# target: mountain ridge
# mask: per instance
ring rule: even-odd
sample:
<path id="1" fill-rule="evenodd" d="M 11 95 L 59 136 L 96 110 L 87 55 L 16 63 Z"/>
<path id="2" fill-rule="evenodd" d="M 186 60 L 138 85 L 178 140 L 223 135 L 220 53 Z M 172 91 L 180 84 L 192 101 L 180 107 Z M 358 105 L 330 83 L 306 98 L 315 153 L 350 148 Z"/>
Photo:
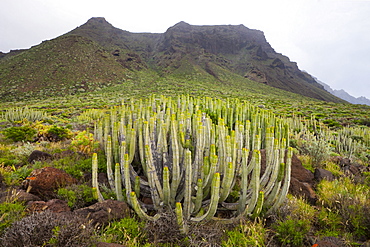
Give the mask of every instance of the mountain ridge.
<path id="1" fill-rule="evenodd" d="M 370 99 L 367 98 L 363 96 L 357 97 L 355 97 L 349 94 L 349 93 L 342 89 L 338 90 L 337 89 L 333 89 L 327 84 L 315 78 L 317 82 L 324 86 L 324 89 L 330 93 L 350 103 L 355 104 L 360 104 L 369 105 L 370 107 Z"/>
<path id="2" fill-rule="evenodd" d="M 7 54 L 0 54 L 0 82 L 4 88 L 12 88 L 7 91 L 0 91 L 0 96 L 10 98 L 9 93 L 15 95 L 27 93 L 27 97 L 40 93 L 45 96 L 51 96 L 55 90 L 62 90 L 69 94 L 87 91 L 91 91 L 114 84 L 125 83 L 132 73 L 139 71 L 153 71 L 161 77 L 168 77 L 179 76 L 185 78 L 192 75 L 200 80 L 212 81 L 232 86 L 231 78 L 236 76 L 284 90 L 320 100 L 336 102 L 345 102 L 324 90 L 322 85 L 318 84 L 311 75 L 299 70 L 298 66 L 287 57 L 275 52 L 266 39 L 262 31 L 250 29 L 242 25 L 196 26 L 184 22 L 180 22 L 169 28 L 163 33 L 134 33 L 116 28 L 100 16 L 90 19 L 84 24 L 63 35 L 11 56 Z M 57 50 L 59 46 L 65 48 Z M 70 45 L 63 44 L 64 41 Z"/>

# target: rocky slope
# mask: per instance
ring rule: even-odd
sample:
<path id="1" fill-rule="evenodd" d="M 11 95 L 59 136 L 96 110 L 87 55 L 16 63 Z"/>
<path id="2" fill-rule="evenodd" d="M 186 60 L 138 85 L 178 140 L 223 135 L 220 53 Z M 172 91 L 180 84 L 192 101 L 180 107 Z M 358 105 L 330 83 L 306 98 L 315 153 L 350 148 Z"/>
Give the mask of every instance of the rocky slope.
<path id="1" fill-rule="evenodd" d="M 183 79 L 190 75 L 200 81 L 205 80 L 212 83 L 223 83 L 237 90 L 237 86 L 233 85 L 233 78 L 237 76 L 244 79 L 246 83 L 251 80 L 263 84 L 324 101 L 345 102 L 329 93 L 307 73 L 300 71 L 296 63 L 292 62 L 286 57 L 275 52 L 265 38 L 263 32 L 250 29 L 242 25 L 234 26 L 229 25 L 219 26 L 194 26 L 181 22 L 171 27 L 163 34 L 145 33 L 133 33 L 115 28 L 103 18 L 92 18 L 88 22 L 66 34 L 26 50 L 5 54 L 0 54 L 0 98 L 10 100 L 16 97 L 22 99 L 37 95 L 43 97 L 59 94 L 61 90 L 67 94 L 96 90 L 108 86 L 125 82 L 129 75 L 138 71 L 156 73 L 162 78 L 171 77 L 177 77 Z"/>

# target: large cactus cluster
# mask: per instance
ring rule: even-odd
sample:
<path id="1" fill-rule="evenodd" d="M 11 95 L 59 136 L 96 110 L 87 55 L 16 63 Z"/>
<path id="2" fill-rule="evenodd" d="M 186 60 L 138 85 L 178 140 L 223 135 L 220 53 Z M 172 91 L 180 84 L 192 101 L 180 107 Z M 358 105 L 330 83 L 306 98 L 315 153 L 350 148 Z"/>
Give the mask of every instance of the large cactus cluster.
<path id="1" fill-rule="evenodd" d="M 262 212 L 268 213 L 279 207 L 285 198 L 289 187 L 292 150 L 288 146 L 288 127 L 283 120 L 266 110 L 254 107 L 248 103 L 237 100 L 223 100 L 207 98 L 195 98 L 187 96 L 172 98 L 152 96 L 144 100 L 131 100 L 109 110 L 104 116 L 96 121 L 94 135 L 104 148 L 107 161 L 107 174 L 110 187 L 115 191 L 118 200 L 126 200 L 140 217 L 150 220 L 156 220 L 164 210 L 176 210 L 179 225 L 185 230 L 187 221 L 200 221 L 212 219 L 227 219 L 245 216 L 256 217 Z M 97 196 L 101 199 L 96 173 L 97 169 L 97 155 L 93 155 L 93 184 Z M 143 198 L 150 198 L 152 203 L 145 205 Z"/>

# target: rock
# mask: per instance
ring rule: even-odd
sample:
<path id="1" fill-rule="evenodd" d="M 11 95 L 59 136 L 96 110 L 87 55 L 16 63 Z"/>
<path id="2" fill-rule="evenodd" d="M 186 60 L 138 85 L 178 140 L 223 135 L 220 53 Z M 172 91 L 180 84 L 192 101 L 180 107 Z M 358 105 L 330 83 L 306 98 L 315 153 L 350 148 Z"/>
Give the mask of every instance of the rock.
<path id="1" fill-rule="evenodd" d="M 47 198 L 55 194 L 54 192 L 59 188 L 69 185 L 77 183 L 77 180 L 68 174 L 64 171 L 56 168 L 50 167 L 46 167 L 41 169 L 37 169 L 31 172 L 30 176 L 27 177 L 25 181 L 23 181 L 22 187 L 28 192 L 35 194 L 39 196 Z"/>
<path id="2" fill-rule="evenodd" d="M 333 174 L 329 171 L 324 169 L 318 168 L 319 169 L 315 169 L 314 176 L 315 180 L 319 182 L 324 179 L 329 181 L 333 181 L 335 178 Z"/>
<path id="3" fill-rule="evenodd" d="M 48 154 L 48 153 L 37 150 L 34 150 L 30 155 L 28 159 L 29 164 L 30 163 L 34 163 L 36 161 L 40 161 L 50 159 L 52 158 L 52 155 Z"/>
<path id="4" fill-rule="evenodd" d="M 348 158 L 344 158 L 342 157 L 337 159 L 339 159 L 339 164 L 342 168 L 343 167 L 351 165 L 351 160 Z"/>
<path id="5" fill-rule="evenodd" d="M 309 203 L 314 204 L 315 204 L 317 200 L 317 196 L 313 189 L 314 179 L 314 174 L 310 171 L 304 168 L 301 161 L 299 159 L 296 155 L 293 155 L 292 159 L 291 174 L 291 180 L 290 184 L 289 191 L 292 195 L 305 198 Z"/>
<path id="6" fill-rule="evenodd" d="M 304 182 L 309 184 L 312 186 L 314 183 L 314 174 L 310 171 L 304 168 L 301 161 L 300 162 L 299 158 L 295 155 L 292 156 L 291 176 L 295 178 L 301 182 Z"/>
<path id="7" fill-rule="evenodd" d="M 23 190 L 11 190 L 13 191 L 4 192 L 0 194 L 0 203 L 4 202 L 5 201 L 13 201 L 24 202 L 26 203 L 30 201 L 37 201 L 41 200 L 40 197 L 37 196 L 33 194 L 27 192 Z"/>
<path id="8" fill-rule="evenodd" d="M 116 220 L 128 217 L 130 212 L 128 205 L 124 202 L 117 201 L 113 200 L 106 200 L 102 202 L 99 202 L 88 207 L 83 208 L 75 210 L 74 212 L 78 217 L 82 217 L 92 221 L 93 226 L 100 226 L 105 225 L 112 220 Z"/>
<path id="9" fill-rule="evenodd" d="M 67 202 L 59 199 L 53 199 L 46 202 L 42 201 L 33 201 L 28 203 L 26 209 L 27 212 L 30 213 L 42 212 L 48 210 L 54 213 L 70 212 L 71 210 Z"/>
<path id="10" fill-rule="evenodd" d="M 361 174 L 360 170 L 354 165 L 347 165 L 349 166 L 344 166 L 342 169 L 347 176 L 360 176 Z"/>
<path id="11" fill-rule="evenodd" d="M 297 197 L 302 197 L 306 199 L 309 203 L 313 205 L 315 204 L 317 200 L 317 196 L 311 185 L 307 183 L 299 181 L 299 180 L 293 177 L 291 177 L 290 187 L 289 188 L 289 192 L 293 195 Z"/>

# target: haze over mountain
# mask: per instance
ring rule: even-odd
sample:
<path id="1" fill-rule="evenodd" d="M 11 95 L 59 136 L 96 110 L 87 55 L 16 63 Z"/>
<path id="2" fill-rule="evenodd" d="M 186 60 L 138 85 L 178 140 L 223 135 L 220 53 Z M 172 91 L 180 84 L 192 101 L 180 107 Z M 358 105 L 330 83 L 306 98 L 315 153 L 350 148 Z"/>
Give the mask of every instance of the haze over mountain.
<path id="1" fill-rule="evenodd" d="M 0 98 L 8 100 L 38 96 L 52 96 L 62 91 L 67 94 L 90 91 L 126 82 L 130 79 L 133 73 L 154 73 L 161 78 L 175 77 L 185 79 L 194 78 L 228 85 L 233 88 L 233 78 L 237 77 L 247 82 L 253 81 L 266 85 L 320 100 L 336 102 L 345 102 L 326 91 L 312 76 L 305 72 L 300 71 L 296 63 L 290 61 L 288 57 L 276 53 L 266 40 L 263 32 L 250 29 L 242 25 L 194 26 L 181 22 L 171 27 L 164 33 L 133 33 L 115 28 L 103 18 L 91 18 L 87 23 L 57 38 L 42 43 L 27 50 L 9 52 L 0 54 Z"/>
<path id="2" fill-rule="evenodd" d="M 317 82 L 324 86 L 324 89 L 334 95 L 353 104 L 358 104 L 369 105 L 370 107 L 370 99 L 366 99 L 368 98 L 362 96 L 357 98 L 349 94 L 349 93 L 342 89 L 338 90 L 337 89 L 333 89 L 328 85 L 321 81 L 316 79 Z"/>

